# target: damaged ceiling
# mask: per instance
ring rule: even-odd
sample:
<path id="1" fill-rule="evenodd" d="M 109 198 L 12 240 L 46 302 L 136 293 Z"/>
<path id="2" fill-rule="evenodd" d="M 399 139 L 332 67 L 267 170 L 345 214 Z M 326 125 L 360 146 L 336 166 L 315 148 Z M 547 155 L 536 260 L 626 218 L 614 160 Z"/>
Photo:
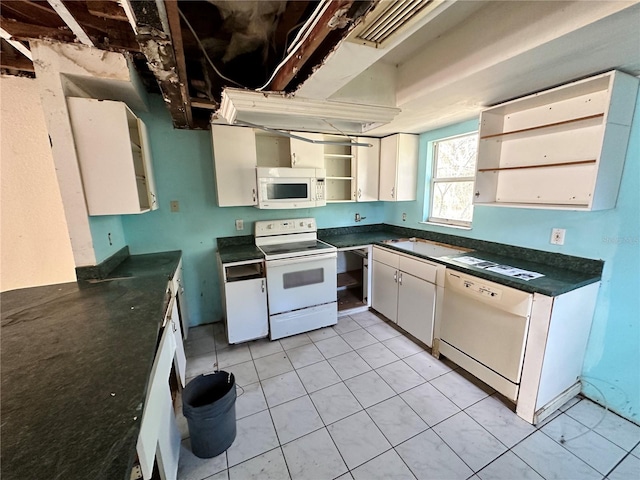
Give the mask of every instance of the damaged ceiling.
<path id="1" fill-rule="evenodd" d="M 371 0 L 295 1 L 273 0 L 244 1 L 128 0 L 1 0 L 0 4 L 1 50 L 1 69 L 4 74 L 33 76 L 34 69 L 29 50 L 29 40 L 35 38 L 70 43 L 80 43 L 106 50 L 126 53 L 134 62 L 148 91 L 162 93 L 170 111 L 174 125 L 179 128 L 207 128 L 212 111 L 219 107 L 223 88 L 232 87 L 263 91 L 293 92 L 341 41 L 373 4 Z"/>

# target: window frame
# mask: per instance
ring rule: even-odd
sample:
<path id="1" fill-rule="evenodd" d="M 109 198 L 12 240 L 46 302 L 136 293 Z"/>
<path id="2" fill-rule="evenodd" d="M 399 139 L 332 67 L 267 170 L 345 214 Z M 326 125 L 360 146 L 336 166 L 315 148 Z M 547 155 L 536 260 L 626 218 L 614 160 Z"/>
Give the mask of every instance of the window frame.
<path id="1" fill-rule="evenodd" d="M 477 168 L 478 147 L 476 145 L 476 163 L 473 176 L 461 177 L 436 177 L 438 161 L 438 147 L 440 143 L 460 138 L 479 134 L 478 130 L 442 138 L 431 141 L 432 155 L 430 186 L 428 212 L 426 222 L 440 225 L 467 228 L 471 228 L 473 220 L 473 211 L 474 203 L 472 194 L 471 203 L 472 212 L 470 221 L 457 220 L 453 219 L 437 217 L 432 214 L 433 213 L 435 186 L 438 183 L 472 182 L 472 190 L 475 190 L 475 183 Z"/>

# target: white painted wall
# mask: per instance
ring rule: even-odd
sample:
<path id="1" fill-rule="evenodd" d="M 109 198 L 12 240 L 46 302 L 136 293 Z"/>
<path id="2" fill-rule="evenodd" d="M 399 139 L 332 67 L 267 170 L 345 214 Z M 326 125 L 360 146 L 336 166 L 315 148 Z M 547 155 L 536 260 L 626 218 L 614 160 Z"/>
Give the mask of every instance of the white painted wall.
<path id="1" fill-rule="evenodd" d="M 1 185 L 0 214 L 0 291 L 44 285 L 75 281 L 75 266 L 63 206 L 36 81 L 32 79 L 7 76 L 1 76 L 0 81 L 0 153 L 0 181 Z"/>

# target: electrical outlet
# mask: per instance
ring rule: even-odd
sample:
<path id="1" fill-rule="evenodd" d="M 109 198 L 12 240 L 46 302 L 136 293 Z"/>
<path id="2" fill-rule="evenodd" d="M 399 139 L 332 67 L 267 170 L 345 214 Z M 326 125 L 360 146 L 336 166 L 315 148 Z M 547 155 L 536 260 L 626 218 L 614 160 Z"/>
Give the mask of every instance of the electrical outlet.
<path id="1" fill-rule="evenodd" d="M 564 245 L 566 229 L 554 228 L 552 230 L 550 242 L 551 244 L 560 245 Z"/>
<path id="2" fill-rule="evenodd" d="M 406 221 L 407 215 L 406 213 L 402 213 L 402 221 Z"/>
<path id="3" fill-rule="evenodd" d="M 179 212 L 179 201 L 175 200 L 170 202 L 170 211 L 176 213 L 174 212 Z"/>
<path id="4" fill-rule="evenodd" d="M 240 231 L 244 229 L 244 223 L 242 219 L 236 219 L 235 222 L 235 226 L 237 231 Z"/>

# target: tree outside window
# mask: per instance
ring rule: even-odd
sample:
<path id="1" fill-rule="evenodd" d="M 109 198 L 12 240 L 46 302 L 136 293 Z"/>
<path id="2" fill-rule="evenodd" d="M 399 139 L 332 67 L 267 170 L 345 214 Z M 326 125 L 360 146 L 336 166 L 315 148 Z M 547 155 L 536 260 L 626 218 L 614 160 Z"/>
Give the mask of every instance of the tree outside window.
<path id="1" fill-rule="evenodd" d="M 477 133 L 449 138 L 434 142 L 433 147 L 433 167 L 431 183 L 431 196 L 430 209 L 428 221 L 436 223 L 465 226 L 471 226 L 473 214 L 473 192 L 476 166 L 478 137 Z"/>

